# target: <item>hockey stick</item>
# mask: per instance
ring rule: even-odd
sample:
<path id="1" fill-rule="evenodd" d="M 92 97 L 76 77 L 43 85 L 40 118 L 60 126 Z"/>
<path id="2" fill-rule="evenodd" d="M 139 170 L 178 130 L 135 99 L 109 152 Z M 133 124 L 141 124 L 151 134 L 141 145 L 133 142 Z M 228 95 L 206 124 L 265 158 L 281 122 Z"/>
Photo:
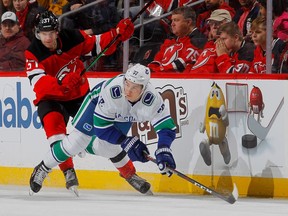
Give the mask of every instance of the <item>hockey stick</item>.
<path id="1" fill-rule="evenodd" d="M 236 184 L 234 183 L 232 192 L 229 196 L 221 194 L 218 192 L 210 188 L 191 178 L 177 170 L 169 167 L 167 167 L 167 169 L 178 176 L 200 188 L 206 192 L 227 202 L 231 204 L 234 204 L 238 198 L 238 190 Z M 146 154 L 146 158 L 150 161 L 156 164 L 157 164 L 156 160 L 150 156 Z"/>
<path id="2" fill-rule="evenodd" d="M 99 60 L 112 45 L 118 40 L 121 35 L 120 34 L 116 34 L 118 35 L 111 41 L 110 42 L 94 59 L 88 66 L 81 71 L 80 75 L 82 75 L 87 71 L 93 67 L 95 63 Z M 131 20 L 132 23 L 136 21 L 137 18 L 141 16 L 144 11 L 154 2 L 154 0 L 150 0 L 134 17 Z"/>
<path id="3" fill-rule="evenodd" d="M 250 131 L 257 137 L 262 140 L 264 140 L 265 139 L 273 124 L 284 103 L 284 97 L 283 97 L 275 112 L 272 117 L 272 118 L 269 123 L 267 127 L 263 127 L 251 114 L 248 114 L 247 124 Z"/>

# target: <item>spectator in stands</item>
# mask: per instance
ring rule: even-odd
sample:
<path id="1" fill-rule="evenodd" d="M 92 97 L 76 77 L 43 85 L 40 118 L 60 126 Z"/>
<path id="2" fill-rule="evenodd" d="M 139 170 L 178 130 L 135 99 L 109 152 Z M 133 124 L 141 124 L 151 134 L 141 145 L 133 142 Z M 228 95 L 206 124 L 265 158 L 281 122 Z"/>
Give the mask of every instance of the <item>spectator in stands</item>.
<path id="1" fill-rule="evenodd" d="M 169 17 L 162 18 L 153 22 L 151 22 L 147 25 L 144 26 L 145 30 L 145 36 L 144 40 L 150 39 L 149 40 L 149 41 L 158 42 L 159 40 L 162 42 L 169 37 L 167 37 L 171 32 L 170 28 L 171 20 L 171 16 L 167 16 Z M 196 0 L 154 0 L 151 5 L 147 8 L 146 12 L 144 15 L 145 18 L 157 17 L 170 12 L 179 7 L 182 7 L 191 4 L 191 3 Z M 132 17 L 136 15 L 141 9 L 139 6 L 137 7 L 130 8 L 131 16 Z M 135 34 L 138 35 L 137 28 Z M 145 0 L 146 3 L 149 0 Z"/>
<path id="2" fill-rule="evenodd" d="M 107 0 L 98 4 L 73 15 L 69 16 L 69 18 L 64 18 L 64 24 L 63 28 L 70 29 L 74 29 L 72 28 L 78 29 L 85 30 L 86 33 L 90 35 L 95 35 L 103 33 L 107 31 L 116 26 L 120 19 L 115 4 L 115 0 Z M 77 9 L 85 5 L 95 1 L 96 0 L 71 0 L 63 9 L 64 13 L 72 11 Z"/>
<path id="3" fill-rule="evenodd" d="M 284 41 L 288 41 L 288 13 L 286 10 L 286 0 L 276 0 L 278 1 L 273 1 L 272 7 L 273 11 L 272 10 L 273 22 L 273 35 L 275 38 L 279 38 Z M 261 15 L 266 17 L 267 1 L 265 0 L 259 0 L 260 6 L 260 13 Z"/>
<path id="4" fill-rule="evenodd" d="M 30 0 L 32 1 L 26 0 L 13 0 L 13 5 L 16 11 L 16 14 L 19 20 L 20 27 L 21 27 L 25 35 L 31 42 L 34 36 L 34 22 L 36 14 L 44 10 L 42 7 L 38 7 L 38 4 L 36 0 Z"/>
<path id="5" fill-rule="evenodd" d="M 206 11 L 198 15 L 196 25 L 199 30 L 206 35 L 208 35 L 209 29 L 209 25 L 207 24 L 207 20 L 210 16 L 213 11 L 219 9 L 223 9 L 227 10 L 232 18 L 235 14 L 235 12 L 234 8 L 230 7 L 224 0 L 205 0 Z"/>
<path id="6" fill-rule="evenodd" d="M 63 14 L 63 7 L 69 2 L 66 0 L 49 0 L 49 6 L 48 10 L 53 12 L 56 16 L 59 16 Z"/>
<path id="7" fill-rule="evenodd" d="M 58 17 L 64 13 L 63 9 L 65 5 L 67 5 L 70 0 L 37 0 L 39 6 L 45 9 L 50 11 Z"/>
<path id="8" fill-rule="evenodd" d="M 219 73 L 247 73 L 250 71 L 250 67 L 254 57 L 254 51 L 255 47 L 253 43 L 244 41 L 242 33 L 240 29 L 237 24 L 233 22 L 229 22 L 220 26 L 218 31 L 219 33 L 219 37 L 216 41 L 216 52 L 217 56 L 215 60 L 216 65 Z"/>
<path id="9" fill-rule="evenodd" d="M 165 13 L 172 11 L 177 8 L 180 7 L 182 7 L 193 2 L 194 0 L 178 0 L 180 1 L 174 0 L 154 0 L 154 2 L 149 6 L 147 10 L 150 15 L 155 16 L 159 16 Z"/>
<path id="10" fill-rule="evenodd" d="M 216 49 L 216 41 L 219 37 L 218 32 L 219 27 L 224 24 L 232 21 L 231 15 L 230 14 L 227 10 L 223 9 L 218 9 L 213 11 L 211 15 L 207 20 L 207 22 L 209 26 L 210 31 L 209 32 L 209 40 L 206 44 L 203 51 L 197 59 L 195 63 L 190 72 L 191 73 L 218 73 L 218 68 L 216 67 L 215 60 L 217 56 Z"/>
<path id="11" fill-rule="evenodd" d="M 2 15 L 1 20 L 1 24 L 0 47 L 0 71 L 20 71 L 24 70 L 25 64 L 25 59 L 24 52 L 28 47 L 30 45 L 30 41 L 25 37 L 19 25 L 19 23 L 15 13 L 10 11 L 7 11 Z"/>
<path id="12" fill-rule="evenodd" d="M 50 0 L 37 0 L 39 6 L 45 8 L 47 11 L 49 9 L 50 5 Z"/>
<path id="13" fill-rule="evenodd" d="M 115 0 L 107 0 L 105 1 L 90 7 L 86 9 L 71 15 L 62 19 L 63 21 L 61 28 L 68 29 L 77 29 L 84 30 L 87 34 L 92 35 L 97 35 L 105 32 L 115 27 L 120 20 L 115 4 Z M 105 70 L 113 71 L 117 71 L 122 70 L 122 54 L 121 45 L 117 47 L 117 51 L 111 55 L 107 56 L 102 56 L 97 62 L 91 69 L 91 71 L 107 71 Z M 85 5 L 95 1 L 96 0 L 71 0 L 63 9 L 64 13 L 76 10 Z M 86 59 L 88 65 L 91 59 Z"/>
<path id="14" fill-rule="evenodd" d="M 280 56 L 279 73 L 288 73 L 288 43 L 286 42 L 284 47 Z"/>
<path id="15" fill-rule="evenodd" d="M 252 39 L 254 43 L 256 46 L 256 48 L 254 52 L 254 57 L 252 65 L 250 69 L 250 73 L 257 73 L 261 74 L 266 73 L 266 18 L 262 16 L 260 16 L 255 19 L 252 23 L 251 27 Z M 274 38 L 272 44 L 272 73 L 278 73 L 280 65 L 279 60 L 280 62 L 280 56 L 283 50 L 284 44 L 284 42 L 278 38 Z"/>
<path id="16" fill-rule="evenodd" d="M 7 11 L 11 11 L 15 12 L 15 10 L 12 3 L 12 0 L 1 0 L 0 7 L 0 17 Z"/>
<path id="17" fill-rule="evenodd" d="M 241 8 L 239 8 L 236 12 L 235 16 L 233 17 L 233 21 L 237 23 L 241 30 L 243 35 L 244 36 L 246 40 L 251 40 L 251 31 L 250 33 L 251 25 L 252 21 L 258 16 L 260 8 L 260 6 L 257 0 L 239 0 L 240 5 L 241 3 Z"/>
<path id="18" fill-rule="evenodd" d="M 188 7 L 181 7 L 174 10 L 173 9 L 171 21 L 172 19 L 171 27 L 173 34 L 176 36 L 171 39 L 166 39 L 163 44 L 160 48 L 159 52 L 155 55 L 154 60 L 147 66 L 154 72 L 182 72 L 186 69 L 186 65 L 189 64 L 192 66 L 201 52 L 207 40 L 205 36 L 197 29 L 195 24 L 196 18 L 195 12 L 192 8 Z"/>
<path id="19" fill-rule="evenodd" d="M 230 6 L 236 10 L 241 6 L 238 0 L 229 0 L 229 6 Z"/>

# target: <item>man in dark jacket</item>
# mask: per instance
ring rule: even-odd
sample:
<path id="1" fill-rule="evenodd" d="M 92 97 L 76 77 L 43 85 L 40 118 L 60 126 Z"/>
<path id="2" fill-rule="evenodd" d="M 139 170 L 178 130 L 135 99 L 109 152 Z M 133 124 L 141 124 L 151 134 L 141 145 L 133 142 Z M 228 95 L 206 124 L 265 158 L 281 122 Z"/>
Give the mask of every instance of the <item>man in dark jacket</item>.
<path id="1" fill-rule="evenodd" d="M 24 52 L 27 48 L 29 46 L 30 42 L 24 35 L 20 28 L 18 20 L 14 12 L 7 11 L 2 15 L 1 20 L 1 24 L 0 47 L 0 71 L 17 71 L 24 70 L 25 63 L 25 59 Z"/>

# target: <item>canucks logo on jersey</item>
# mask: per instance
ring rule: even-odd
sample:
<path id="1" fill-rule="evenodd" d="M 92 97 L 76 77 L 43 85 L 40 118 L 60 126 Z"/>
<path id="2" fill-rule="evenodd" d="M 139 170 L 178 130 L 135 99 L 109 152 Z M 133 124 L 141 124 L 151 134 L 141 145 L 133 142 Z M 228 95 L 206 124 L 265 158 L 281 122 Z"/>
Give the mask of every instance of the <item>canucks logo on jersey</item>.
<path id="1" fill-rule="evenodd" d="M 110 91 L 111 95 L 112 98 L 115 99 L 123 97 L 122 96 L 122 91 L 120 86 L 119 85 L 111 87 Z"/>
<path id="2" fill-rule="evenodd" d="M 152 92 L 148 91 L 148 93 L 147 91 L 143 97 L 142 101 L 144 105 L 150 106 L 152 105 L 154 100 L 155 100 L 155 96 Z"/>

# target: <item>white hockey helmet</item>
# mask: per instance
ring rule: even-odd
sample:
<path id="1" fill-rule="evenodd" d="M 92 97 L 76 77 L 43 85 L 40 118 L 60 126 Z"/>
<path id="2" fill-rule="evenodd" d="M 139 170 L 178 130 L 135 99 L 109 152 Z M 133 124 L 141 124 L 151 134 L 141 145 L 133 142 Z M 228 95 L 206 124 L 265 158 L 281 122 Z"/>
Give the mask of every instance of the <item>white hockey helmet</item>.
<path id="1" fill-rule="evenodd" d="M 147 87 L 145 86 L 149 83 L 150 79 L 151 72 L 149 68 L 145 66 L 138 63 L 137 64 L 131 67 L 126 71 L 125 75 L 125 79 L 137 84 L 143 85 L 143 87 Z"/>

